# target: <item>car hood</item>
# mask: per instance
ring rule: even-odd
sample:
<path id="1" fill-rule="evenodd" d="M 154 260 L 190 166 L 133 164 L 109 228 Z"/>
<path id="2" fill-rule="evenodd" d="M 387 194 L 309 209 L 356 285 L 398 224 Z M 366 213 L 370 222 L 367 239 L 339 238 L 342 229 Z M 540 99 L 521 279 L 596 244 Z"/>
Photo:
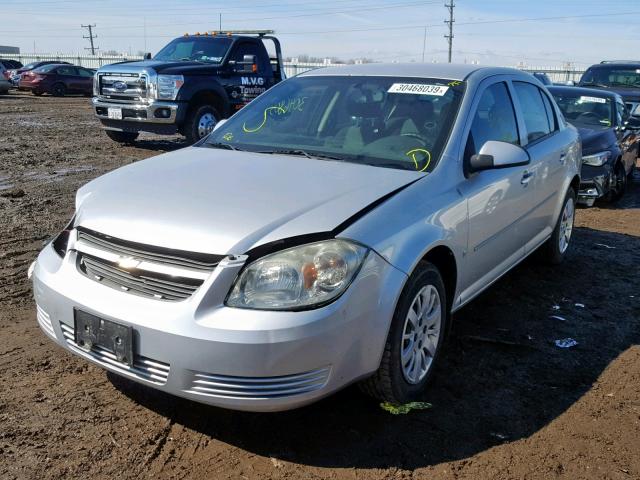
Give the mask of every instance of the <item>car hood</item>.
<path id="1" fill-rule="evenodd" d="M 577 127 L 581 139 L 583 155 L 588 155 L 604 151 L 612 148 L 612 147 L 616 142 L 617 138 L 614 132 L 614 129 L 610 128 L 603 130 L 596 130 L 584 127 Z"/>
<path id="2" fill-rule="evenodd" d="M 191 147 L 158 156 L 115 170 L 87 184 L 78 191 L 76 224 L 115 237 L 135 242 L 188 251 L 219 254 L 241 254 L 258 245 L 294 236 L 330 231 L 380 198 L 422 177 L 424 173 L 284 155 L 262 154 L 199 147 Z"/>
<path id="3" fill-rule="evenodd" d="M 208 73 L 215 73 L 220 69 L 220 64 L 208 64 L 200 62 L 190 61 L 170 61 L 148 60 L 141 61 L 121 62 L 104 66 L 99 69 L 100 72 L 129 72 L 133 73 L 152 69 L 155 73 L 171 74 L 175 74 L 206 71 Z"/>

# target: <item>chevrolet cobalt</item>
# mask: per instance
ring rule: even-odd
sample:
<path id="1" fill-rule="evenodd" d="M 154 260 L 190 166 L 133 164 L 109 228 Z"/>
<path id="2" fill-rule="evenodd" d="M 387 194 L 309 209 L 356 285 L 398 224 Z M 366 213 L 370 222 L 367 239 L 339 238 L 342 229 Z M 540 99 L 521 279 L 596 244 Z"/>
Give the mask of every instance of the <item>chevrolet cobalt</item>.
<path id="1" fill-rule="evenodd" d="M 537 248 L 551 263 L 559 263 L 569 250 L 582 155 L 577 131 L 564 120 L 551 96 L 533 76 L 516 70 L 465 65 L 373 64 L 315 70 L 287 80 L 264 93 L 194 146 L 122 167 L 90 182 L 77 192 L 75 214 L 64 230 L 45 247 L 31 269 L 39 325 L 51 339 L 73 353 L 108 370 L 151 387 L 200 402 L 238 410 L 275 411 L 303 406 L 357 381 L 375 398 L 400 404 L 421 396 L 437 365 L 453 314 Z"/>

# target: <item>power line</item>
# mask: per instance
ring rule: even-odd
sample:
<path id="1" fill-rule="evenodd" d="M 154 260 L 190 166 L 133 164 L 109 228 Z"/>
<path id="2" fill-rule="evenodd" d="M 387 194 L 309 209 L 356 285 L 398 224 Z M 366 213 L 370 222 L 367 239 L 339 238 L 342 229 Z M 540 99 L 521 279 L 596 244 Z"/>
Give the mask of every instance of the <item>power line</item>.
<path id="1" fill-rule="evenodd" d="M 449 20 L 445 20 L 445 22 L 448 26 L 449 33 L 443 36 L 448 40 L 448 63 L 452 63 L 452 55 L 453 37 L 454 39 L 453 30 L 453 23 L 455 22 L 454 17 L 454 9 L 455 5 L 452 0 L 450 0 L 450 3 L 444 5 L 449 11 Z"/>
<path id="2" fill-rule="evenodd" d="M 81 25 L 81 28 L 87 28 L 89 33 L 89 36 L 83 36 L 84 39 L 89 39 L 90 41 L 90 47 L 85 47 L 85 50 L 91 50 L 91 54 L 95 56 L 95 52 L 96 48 L 94 45 L 94 38 L 97 38 L 97 35 L 94 35 L 92 29 L 96 27 L 96 24 L 90 25 L 92 24 L 87 24 L 89 25 Z"/>

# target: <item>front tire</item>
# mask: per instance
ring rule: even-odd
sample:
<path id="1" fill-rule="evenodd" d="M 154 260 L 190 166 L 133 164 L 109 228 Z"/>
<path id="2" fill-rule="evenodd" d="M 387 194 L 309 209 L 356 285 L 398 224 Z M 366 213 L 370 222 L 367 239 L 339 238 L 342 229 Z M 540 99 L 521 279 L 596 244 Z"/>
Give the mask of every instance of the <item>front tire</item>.
<path id="1" fill-rule="evenodd" d="M 189 144 L 193 144 L 211 132 L 221 117 L 215 108 L 210 105 L 198 105 L 191 109 L 187 115 L 183 129 L 183 133 Z"/>
<path id="2" fill-rule="evenodd" d="M 403 290 L 395 310 L 379 369 L 373 376 L 361 382 L 360 387 L 367 394 L 382 401 L 401 404 L 418 399 L 424 391 L 432 376 L 437 363 L 447 330 L 449 314 L 443 279 L 438 269 L 430 263 L 422 261 L 413 272 Z"/>
<path id="3" fill-rule="evenodd" d="M 617 162 L 614 168 L 614 175 L 611 181 L 611 186 L 609 191 L 606 197 L 607 201 L 613 203 L 619 201 L 623 196 L 627 188 L 628 176 L 626 173 L 622 162 Z"/>
<path id="4" fill-rule="evenodd" d="M 133 144 L 137 138 L 139 134 L 136 132 L 126 132 L 110 130 L 105 130 L 106 135 L 112 140 L 122 144 Z"/>
<path id="5" fill-rule="evenodd" d="M 569 248 L 572 234 L 575 216 L 576 195 L 574 190 L 570 188 L 565 197 L 562 209 L 558 218 L 553 232 L 551 236 L 543 246 L 542 251 L 546 261 L 551 264 L 560 264 L 563 260 Z"/>

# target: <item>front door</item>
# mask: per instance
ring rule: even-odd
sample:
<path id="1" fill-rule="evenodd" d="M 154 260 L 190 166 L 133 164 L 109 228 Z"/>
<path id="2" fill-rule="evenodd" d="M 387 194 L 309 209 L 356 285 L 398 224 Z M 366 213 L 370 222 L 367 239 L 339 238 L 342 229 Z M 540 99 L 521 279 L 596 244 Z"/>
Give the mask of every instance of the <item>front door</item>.
<path id="1" fill-rule="evenodd" d="M 468 212 L 469 232 L 465 266 L 467 282 L 460 299 L 464 301 L 482 289 L 523 257 L 525 240 L 520 230 L 521 223 L 525 222 L 535 196 L 535 187 L 531 180 L 530 165 L 480 171 L 469 175 L 461 187 L 462 193 L 468 200 Z M 468 162 L 471 156 L 478 153 L 484 144 L 490 140 L 520 144 L 520 136 L 514 107 L 506 77 L 501 81 L 491 78 L 475 100 L 475 111 L 466 142 L 464 162 Z"/>
<path id="2" fill-rule="evenodd" d="M 230 100 L 231 110 L 231 114 L 242 108 L 273 85 L 274 80 L 266 49 L 262 43 L 242 41 L 234 45 L 229 57 L 230 64 L 227 66 L 231 70 L 229 75 L 224 78 L 224 87 Z M 245 55 L 252 55 L 256 58 L 255 69 L 250 65 L 242 65 Z"/>

